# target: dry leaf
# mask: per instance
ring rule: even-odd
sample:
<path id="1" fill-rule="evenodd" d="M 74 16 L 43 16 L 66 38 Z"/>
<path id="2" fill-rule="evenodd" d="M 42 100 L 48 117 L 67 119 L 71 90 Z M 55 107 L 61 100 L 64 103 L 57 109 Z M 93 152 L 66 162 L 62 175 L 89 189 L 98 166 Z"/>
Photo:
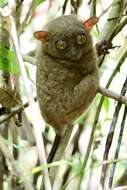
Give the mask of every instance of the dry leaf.
<path id="1" fill-rule="evenodd" d="M 21 104 L 18 98 L 17 97 L 17 93 L 16 95 L 15 91 L 10 91 L 12 90 L 5 89 L 2 87 L 0 87 L 0 102 L 3 106 L 7 108 L 11 108 L 19 104 Z"/>

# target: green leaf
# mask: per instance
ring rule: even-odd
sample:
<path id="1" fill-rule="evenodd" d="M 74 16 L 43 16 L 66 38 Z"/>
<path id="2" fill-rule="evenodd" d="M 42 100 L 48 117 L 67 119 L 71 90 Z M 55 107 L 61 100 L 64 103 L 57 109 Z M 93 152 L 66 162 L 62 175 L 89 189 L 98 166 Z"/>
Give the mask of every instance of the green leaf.
<path id="1" fill-rule="evenodd" d="M 1 136 L 0 138 L 3 142 L 4 143 L 8 145 L 12 145 L 14 148 L 18 149 L 25 148 L 23 146 L 17 145 L 13 143 L 10 142 L 6 139 Z"/>
<path id="2" fill-rule="evenodd" d="M 61 160 L 59 161 L 53 162 L 49 164 L 43 164 L 34 168 L 33 167 L 32 174 L 42 171 L 47 168 L 50 168 L 62 165 L 65 164 L 63 165 L 68 165 L 72 166 L 72 163 L 69 161 L 65 160 Z"/>
<path id="3" fill-rule="evenodd" d="M 0 70 L 4 70 L 3 71 L 15 74 L 18 74 L 19 76 L 20 71 L 19 66 L 16 62 L 15 52 L 11 50 L 6 48 L 3 44 L 0 44 Z"/>
<path id="4" fill-rule="evenodd" d="M 34 7 L 36 7 L 44 1 L 45 0 L 35 0 L 34 3 Z"/>
<path id="5" fill-rule="evenodd" d="M 3 7 L 7 2 L 4 0 L 0 0 L 0 7 Z"/>
<path id="6" fill-rule="evenodd" d="M 88 115 L 88 112 L 85 112 L 84 114 L 79 117 L 76 121 L 76 123 L 83 124 L 84 124 L 85 121 Z"/>
<path id="7" fill-rule="evenodd" d="M 106 96 L 103 104 L 106 112 L 110 111 L 109 110 L 110 103 L 108 98 Z"/>
<path id="8" fill-rule="evenodd" d="M 99 33 L 95 31 L 92 32 L 94 33 L 92 33 L 95 38 L 98 39 L 99 37 Z"/>
<path id="9" fill-rule="evenodd" d="M 80 173 L 81 173 L 82 169 L 82 163 L 79 156 L 75 156 L 73 157 L 72 166 L 72 170 L 76 175 Z"/>
<path id="10" fill-rule="evenodd" d="M 42 164 L 39 166 L 33 168 L 31 172 L 31 174 L 34 174 L 44 170 L 45 169 L 53 167 L 55 167 L 63 165 L 67 165 L 72 166 L 72 163 L 69 161 L 65 160 L 61 160 L 59 161 L 53 162 L 49 164 Z M 20 183 L 21 183 L 27 179 L 28 176 L 29 178 L 29 175 L 26 175 L 20 178 Z"/>

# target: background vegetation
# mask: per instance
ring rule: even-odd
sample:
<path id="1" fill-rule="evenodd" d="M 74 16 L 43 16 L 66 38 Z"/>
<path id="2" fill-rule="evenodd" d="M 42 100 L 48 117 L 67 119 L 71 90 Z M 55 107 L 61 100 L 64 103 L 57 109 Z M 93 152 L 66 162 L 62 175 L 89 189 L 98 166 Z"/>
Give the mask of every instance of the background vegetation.
<path id="1" fill-rule="evenodd" d="M 127 102 L 126 94 L 127 86 L 127 26 L 127 0 L 121 0 L 44 0 L 0 0 L 0 190 L 38 190 L 42 189 L 49 190 L 63 190 L 65 189 L 76 190 L 127 189 L 127 140 L 126 136 L 127 130 L 126 124 Z M 100 88 L 98 93 L 92 104 L 85 114 L 76 122 L 72 139 L 68 149 L 67 155 L 61 161 L 46 165 L 46 157 L 52 144 L 55 134 L 52 128 L 48 128 L 41 117 L 36 98 L 36 83 L 35 79 L 37 58 L 36 57 L 37 42 L 33 37 L 34 31 L 41 30 L 46 22 L 54 18 L 63 14 L 70 14 L 73 13 L 78 14 L 84 19 L 94 16 L 98 16 L 98 23 L 94 28 L 92 32 L 93 39 L 98 51 L 99 57 L 100 81 Z M 60 166 L 54 185 L 51 185 L 47 167 Z"/>

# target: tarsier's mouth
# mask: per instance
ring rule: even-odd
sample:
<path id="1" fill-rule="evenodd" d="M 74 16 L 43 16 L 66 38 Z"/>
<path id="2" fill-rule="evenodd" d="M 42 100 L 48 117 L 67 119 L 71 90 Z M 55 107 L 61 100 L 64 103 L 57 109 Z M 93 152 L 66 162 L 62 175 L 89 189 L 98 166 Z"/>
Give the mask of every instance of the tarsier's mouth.
<path id="1" fill-rule="evenodd" d="M 77 58 L 72 59 L 74 58 L 66 58 L 62 59 L 64 58 L 60 58 L 58 57 L 54 59 L 57 59 L 55 60 L 59 62 L 60 61 L 62 63 L 66 63 L 66 62 L 71 64 L 76 63 L 82 62 L 81 61 L 83 58 L 83 56 L 77 59 Z"/>
<path id="2" fill-rule="evenodd" d="M 57 61 L 60 61 L 62 63 L 66 62 L 70 63 L 68 62 L 73 63 L 77 63 L 81 61 L 83 59 L 84 55 L 85 54 L 80 54 L 76 56 L 71 56 L 70 58 L 70 56 L 62 58 L 61 56 L 55 56 L 55 57 L 51 55 L 49 56 L 51 57 Z"/>

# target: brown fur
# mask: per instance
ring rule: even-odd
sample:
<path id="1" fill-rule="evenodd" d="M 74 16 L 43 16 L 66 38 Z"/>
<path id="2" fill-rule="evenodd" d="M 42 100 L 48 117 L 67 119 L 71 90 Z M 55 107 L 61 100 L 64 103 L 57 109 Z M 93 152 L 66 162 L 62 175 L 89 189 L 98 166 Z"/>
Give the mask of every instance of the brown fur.
<path id="1" fill-rule="evenodd" d="M 84 27 L 83 22 L 78 19 L 75 15 L 71 15 L 67 16 L 62 16 L 57 18 L 49 23 L 45 28 L 46 31 L 51 34 L 50 39 L 42 44 L 41 60 L 37 66 L 37 94 L 41 112 L 43 117 L 48 124 L 52 126 L 55 130 L 57 134 L 62 135 L 64 132 L 68 124 L 72 124 L 87 108 L 95 96 L 99 85 L 99 80 L 97 62 L 97 58 L 95 50 L 93 46 L 91 37 L 89 33 Z M 54 41 L 55 38 L 61 38 L 61 36 L 65 36 L 68 41 L 70 50 L 59 51 L 56 49 Z M 76 35 L 80 30 L 84 30 L 86 34 L 87 38 L 86 44 L 82 47 L 75 45 L 75 41 Z"/>

